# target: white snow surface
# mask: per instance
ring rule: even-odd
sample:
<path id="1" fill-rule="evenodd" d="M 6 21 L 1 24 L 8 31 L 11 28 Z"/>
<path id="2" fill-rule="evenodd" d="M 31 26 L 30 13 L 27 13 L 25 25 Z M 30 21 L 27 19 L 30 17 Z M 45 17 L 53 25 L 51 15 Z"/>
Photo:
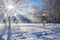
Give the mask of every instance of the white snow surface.
<path id="1" fill-rule="evenodd" d="M 60 38 L 60 29 L 56 28 L 58 27 L 53 27 L 56 26 L 58 25 L 59 27 L 59 24 L 54 25 L 56 24 L 44 24 L 47 26 L 43 26 L 43 24 L 12 24 L 11 28 L 11 32 L 12 36 L 11 34 L 11 40 L 59 40 Z M 4 30 L 4 25 L 5 24 L 0 24 L 0 36 L 1 34 Z M 6 31 L 2 37 L 4 40 L 7 40 L 7 34 L 8 36 L 7 31 L 6 29 L 5 31 Z M 1 26 L 2 26 L 2 27 L 1 28 Z M 51 26 L 51 27 L 50 28 L 50 26 Z"/>

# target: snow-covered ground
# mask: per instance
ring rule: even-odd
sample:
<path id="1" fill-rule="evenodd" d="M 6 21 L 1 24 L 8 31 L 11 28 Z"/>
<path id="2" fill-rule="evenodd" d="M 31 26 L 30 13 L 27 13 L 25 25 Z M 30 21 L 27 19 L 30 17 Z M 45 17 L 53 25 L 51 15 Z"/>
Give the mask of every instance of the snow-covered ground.
<path id="1" fill-rule="evenodd" d="M 42 25 L 44 24 L 12 24 L 11 29 L 11 40 L 60 40 L 60 29 L 59 26 L 58 28 L 59 24 L 45 24 L 45 26 Z M 7 32 L 6 28 L 5 29 L 3 24 L 1 25 L 0 23 L 0 35 L 1 35 L 3 31 L 4 33 L 2 37 L 3 38 L 0 38 L 1 39 L 7 40 L 7 37 L 8 33 L 7 35 L 8 30 Z M 4 32 L 4 28 L 5 30 L 6 32 Z M 56 26 L 56 27 L 55 28 L 55 26 Z"/>

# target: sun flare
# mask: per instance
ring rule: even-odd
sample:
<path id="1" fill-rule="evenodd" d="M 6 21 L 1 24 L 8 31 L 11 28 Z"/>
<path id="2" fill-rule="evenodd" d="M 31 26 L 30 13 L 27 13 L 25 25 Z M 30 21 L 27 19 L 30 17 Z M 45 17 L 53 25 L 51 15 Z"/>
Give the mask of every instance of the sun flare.
<path id="1" fill-rule="evenodd" d="M 14 5 L 8 5 L 8 9 L 13 9 L 14 7 Z"/>

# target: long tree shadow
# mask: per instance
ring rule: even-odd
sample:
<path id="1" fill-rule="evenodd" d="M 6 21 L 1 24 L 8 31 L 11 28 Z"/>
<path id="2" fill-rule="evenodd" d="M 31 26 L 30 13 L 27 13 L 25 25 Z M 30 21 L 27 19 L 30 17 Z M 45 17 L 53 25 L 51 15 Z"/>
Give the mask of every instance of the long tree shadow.
<path id="1" fill-rule="evenodd" d="M 4 27 L 2 33 L 0 35 L 0 40 L 4 40 L 3 37 L 6 31 L 6 27 Z"/>
<path id="2" fill-rule="evenodd" d="M 11 32 L 11 28 L 9 27 L 8 26 L 8 31 L 7 36 L 8 34 L 7 40 L 11 40 L 11 34 L 12 36 Z"/>
<path id="3" fill-rule="evenodd" d="M 6 31 L 7 30 L 5 26 L 4 29 L 1 34 L 0 36 L 0 40 L 5 40 L 3 37 L 6 32 Z M 7 36 L 7 40 L 11 40 L 11 30 L 12 29 L 8 28 Z"/>

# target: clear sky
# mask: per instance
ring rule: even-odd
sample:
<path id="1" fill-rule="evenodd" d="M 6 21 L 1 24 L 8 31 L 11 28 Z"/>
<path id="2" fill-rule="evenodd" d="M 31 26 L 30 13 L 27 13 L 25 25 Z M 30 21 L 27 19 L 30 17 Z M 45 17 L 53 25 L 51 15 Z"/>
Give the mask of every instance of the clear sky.
<path id="1" fill-rule="evenodd" d="M 23 9 L 23 12 L 31 12 L 32 11 L 32 7 L 35 7 L 41 10 L 43 9 L 47 9 L 52 8 L 50 7 L 54 4 L 50 4 L 52 3 L 47 1 L 49 0 L 28 0 L 28 6 L 27 7 Z M 23 14 L 25 13 L 21 13 Z M 47 2 L 44 2 L 45 1 Z"/>
<path id="2" fill-rule="evenodd" d="M 29 0 L 29 4 L 32 5 L 38 6 L 37 7 L 41 5 L 41 1 L 39 0 Z"/>
<path id="3" fill-rule="evenodd" d="M 30 12 L 32 11 L 32 7 L 34 6 L 38 8 L 41 8 L 42 9 L 41 5 L 41 1 L 39 0 L 28 0 L 27 3 L 28 1 L 28 6 L 23 9 L 23 12 Z M 23 13 L 23 14 L 24 14 L 25 13 Z"/>
<path id="4" fill-rule="evenodd" d="M 33 5 L 41 9 L 50 8 L 52 8 L 50 7 L 54 4 L 54 0 L 51 0 L 51 2 L 48 2 L 48 0 L 30 0 L 28 1 L 29 5 Z M 45 1 L 45 2 L 44 3 L 44 1 Z M 53 2 L 53 3 L 52 4 L 52 2 Z"/>

